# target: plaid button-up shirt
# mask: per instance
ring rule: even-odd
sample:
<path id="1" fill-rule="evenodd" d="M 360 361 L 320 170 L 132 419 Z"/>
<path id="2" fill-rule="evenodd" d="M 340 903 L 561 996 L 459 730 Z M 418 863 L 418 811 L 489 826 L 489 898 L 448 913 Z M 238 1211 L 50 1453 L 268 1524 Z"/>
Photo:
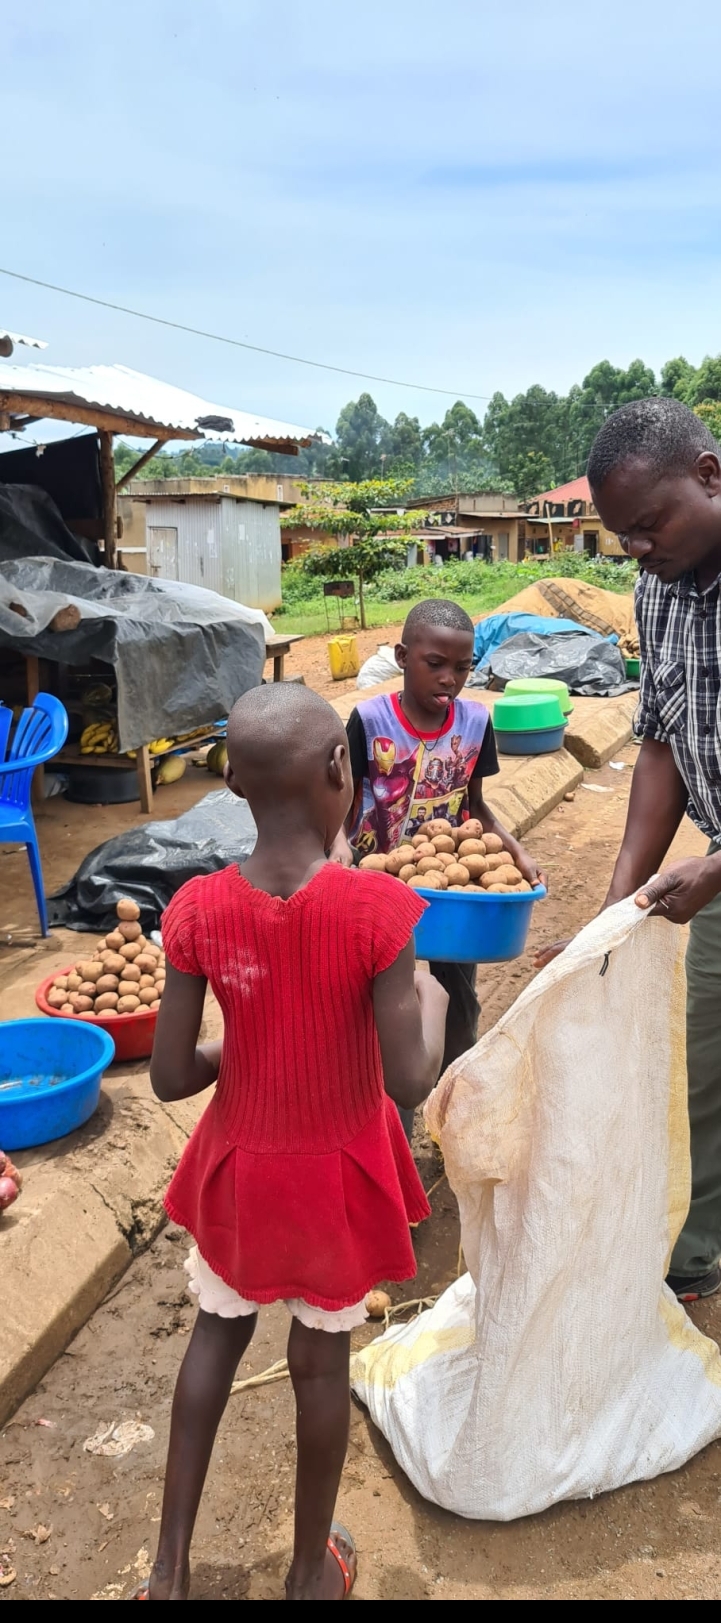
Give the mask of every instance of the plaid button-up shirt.
<path id="1" fill-rule="evenodd" d="M 721 576 L 705 593 L 699 593 L 692 573 L 667 586 L 655 577 L 642 573 L 636 586 L 635 605 L 641 652 L 640 701 L 635 720 L 635 734 L 669 744 L 689 794 L 688 815 L 709 839 L 721 839 Z"/>

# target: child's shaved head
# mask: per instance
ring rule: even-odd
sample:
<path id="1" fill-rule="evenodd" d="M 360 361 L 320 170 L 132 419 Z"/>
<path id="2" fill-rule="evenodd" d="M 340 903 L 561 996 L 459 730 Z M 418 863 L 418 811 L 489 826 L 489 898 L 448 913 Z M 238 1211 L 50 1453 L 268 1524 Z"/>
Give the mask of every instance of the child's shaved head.
<path id="1" fill-rule="evenodd" d="M 279 683 L 263 685 L 251 690 L 235 703 L 228 720 L 227 737 L 228 760 L 232 777 L 243 785 L 243 792 L 251 796 L 255 787 L 280 794 L 295 794 L 304 789 L 311 792 L 314 779 L 324 780 L 335 750 L 348 747 L 345 730 L 335 711 L 321 696 L 301 685 Z"/>

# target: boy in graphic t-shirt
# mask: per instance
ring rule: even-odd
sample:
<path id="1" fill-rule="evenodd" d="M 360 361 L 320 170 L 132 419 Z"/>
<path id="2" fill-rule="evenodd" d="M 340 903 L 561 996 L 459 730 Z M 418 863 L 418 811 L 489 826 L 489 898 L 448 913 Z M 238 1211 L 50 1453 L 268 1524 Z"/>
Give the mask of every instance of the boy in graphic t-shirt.
<path id="1" fill-rule="evenodd" d="M 455 827 L 470 816 L 480 820 L 485 831 L 499 834 L 526 879 L 533 885 L 542 878 L 533 859 L 501 826 L 483 797 L 483 779 L 499 772 L 493 726 L 484 704 L 458 698 L 472 666 L 474 632 L 471 619 L 457 603 L 443 599 L 422 601 L 409 612 L 395 656 L 404 676 L 402 691 L 361 700 L 346 724 L 355 794 L 351 812 L 335 843 L 330 856 L 347 865 L 375 851 L 387 853 L 414 836 L 431 818 L 444 817 Z M 476 964 L 437 963 L 429 966 L 449 995 L 443 1068 L 476 1043 L 480 1008 L 475 994 Z M 403 1123 L 410 1131 L 412 1116 Z"/>

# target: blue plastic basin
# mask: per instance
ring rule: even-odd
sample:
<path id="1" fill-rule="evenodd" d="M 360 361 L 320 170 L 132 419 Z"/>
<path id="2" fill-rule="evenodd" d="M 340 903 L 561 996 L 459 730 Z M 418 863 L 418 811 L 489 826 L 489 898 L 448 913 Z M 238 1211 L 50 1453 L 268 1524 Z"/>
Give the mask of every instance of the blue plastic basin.
<path id="1" fill-rule="evenodd" d="M 475 892 L 467 896 L 458 892 L 447 893 L 430 890 L 415 891 L 430 903 L 414 932 L 417 958 L 432 961 L 461 962 L 497 962 L 510 960 L 520 955 L 525 947 L 534 903 L 546 897 L 546 889 L 540 885 L 532 893 L 486 895 Z"/>
<path id="2" fill-rule="evenodd" d="M 502 753 L 516 755 L 535 755 L 551 752 L 563 747 L 565 730 L 564 726 L 533 731 L 515 732 L 494 729 L 498 751 Z"/>
<path id="3" fill-rule="evenodd" d="M 82 1125 L 92 1116 L 98 1105 L 103 1074 L 114 1058 L 113 1039 L 103 1029 L 81 1021 L 59 1018 L 52 1020 L 38 1018 L 5 1022 L 0 1027 L 0 1148 L 10 1152 L 39 1145 L 64 1136 Z"/>

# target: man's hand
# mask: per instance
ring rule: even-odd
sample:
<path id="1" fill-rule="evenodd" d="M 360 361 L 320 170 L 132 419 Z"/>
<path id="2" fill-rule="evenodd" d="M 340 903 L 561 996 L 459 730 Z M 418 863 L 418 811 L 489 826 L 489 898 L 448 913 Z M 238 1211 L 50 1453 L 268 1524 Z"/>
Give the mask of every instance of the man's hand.
<path id="1" fill-rule="evenodd" d="M 677 924 L 686 924 L 705 906 L 721 892 L 721 856 L 684 859 L 675 863 L 636 894 L 637 907 L 651 911 L 651 916 L 659 916 Z"/>
<path id="2" fill-rule="evenodd" d="M 331 847 L 328 855 L 331 862 L 339 864 L 347 868 L 354 867 L 353 852 L 344 829 L 342 828 L 336 837 Z"/>

